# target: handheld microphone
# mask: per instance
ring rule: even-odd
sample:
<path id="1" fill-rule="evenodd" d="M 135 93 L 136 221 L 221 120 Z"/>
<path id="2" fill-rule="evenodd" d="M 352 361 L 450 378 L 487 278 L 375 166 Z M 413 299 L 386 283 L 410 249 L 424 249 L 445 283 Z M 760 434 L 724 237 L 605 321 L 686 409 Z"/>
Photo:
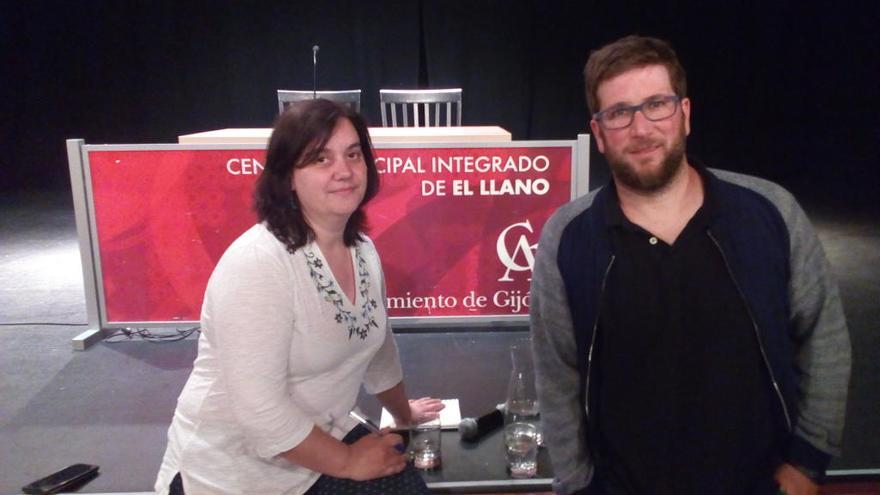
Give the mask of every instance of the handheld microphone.
<path id="1" fill-rule="evenodd" d="M 475 442 L 503 426 L 504 420 L 504 415 L 501 410 L 497 409 L 478 418 L 463 418 L 460 422 L 458 427 L 461 439 L 465 441 Z"/>
<path id="2" fill-rule="evenodd" d="M 317 58 L 317 54 L 319 50 L 319 46 L 314 44 L 312 48 L 313 52 L 313 99 L 317 99 L 316 90 L 317 92 L 316 74 Z"/>

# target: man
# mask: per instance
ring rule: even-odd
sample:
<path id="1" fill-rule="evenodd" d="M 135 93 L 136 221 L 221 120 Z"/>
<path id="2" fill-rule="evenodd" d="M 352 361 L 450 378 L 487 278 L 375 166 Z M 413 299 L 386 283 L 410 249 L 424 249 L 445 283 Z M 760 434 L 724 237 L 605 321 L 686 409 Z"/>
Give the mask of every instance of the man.
<path id="1" fill-rule="evenodd" d="M 556 477 L 554 489 L 561 494 L 766 494 L 813 495 L 831 456 L 839 454 L 850 365 L 850 345 L 839 296 L 822 248 L 805 215 L 790 194 L 770 182 L 738 174 L 701 168 L 688 161 L 685 152 L 692 104 L 687 96 L 685 74 L 671 46 L 660 40 L 630 35 L 592 53 L 585 69 L 592 132 L 611 169 L 612 183 L 562 207 L 543 228 L 531 288 L 531 317 L 538 388 L 545 434 Z"/>

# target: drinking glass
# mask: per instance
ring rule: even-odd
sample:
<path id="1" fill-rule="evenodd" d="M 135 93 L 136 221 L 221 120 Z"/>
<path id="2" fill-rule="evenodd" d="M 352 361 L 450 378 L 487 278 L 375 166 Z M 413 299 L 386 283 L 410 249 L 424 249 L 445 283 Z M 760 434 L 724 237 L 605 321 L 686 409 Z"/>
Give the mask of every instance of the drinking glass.
<path id="1" fill-rule="evenodd" d="M 512 478 L 529 478 L 534 477 L 537 471 L 537 456 L 538 452 L 537 429 L 533 424 L 516 422 L 505 425 L 504 436 L 508 469 Z"/>
<path id="2" fill-rule="evenodd" d="M 423 469 L 430 470 L 439 468 L 441 464 L 441 424 L 439 418 L 434 420 L 429 421 L 412 426 L 410 430 L 410 434 L 409 453 L 415 467 L 419 469 Z"/>

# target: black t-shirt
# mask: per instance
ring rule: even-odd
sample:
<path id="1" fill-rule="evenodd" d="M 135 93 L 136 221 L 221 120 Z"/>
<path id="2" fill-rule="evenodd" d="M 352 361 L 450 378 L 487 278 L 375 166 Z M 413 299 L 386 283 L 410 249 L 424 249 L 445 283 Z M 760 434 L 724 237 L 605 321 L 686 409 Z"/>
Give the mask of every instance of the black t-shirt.
<path id="1" fill-rule="evenodd" d="M 596 389 L 598 396 L 597 426 L 600 433 L 597 472 L 611 494 L 750 494 L 758 492 L 757 483 L 768 483 L 779 460 L 781 430 L 778 409 L 754 325 L 720 251 L 706 231 L 715 208 L 707 190 L 705 202 L 671 246 L 626 219 L 613 194 L 605 210 L 615 258 L 603 296 L 597 340 Z"/>

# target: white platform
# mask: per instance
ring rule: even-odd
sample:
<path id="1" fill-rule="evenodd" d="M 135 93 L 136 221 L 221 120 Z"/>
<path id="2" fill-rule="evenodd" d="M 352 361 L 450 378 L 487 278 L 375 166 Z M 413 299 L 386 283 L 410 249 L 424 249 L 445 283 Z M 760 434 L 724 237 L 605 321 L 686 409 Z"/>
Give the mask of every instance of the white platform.
<path id="1" fill-rule="evenodd" d="M 373 143 L 442 143 L 479 142 L 508 142 L 512 140 L 510 132 L 498 126 L 464 126 L 460 127 L 387 127 L 373 127 L 368 129 Z M 232 143 L 255 144 L 267 144 L 272 128 L 228 128 L 178 136 L 178 143 L 183 144 L 228 144 Z"/>

